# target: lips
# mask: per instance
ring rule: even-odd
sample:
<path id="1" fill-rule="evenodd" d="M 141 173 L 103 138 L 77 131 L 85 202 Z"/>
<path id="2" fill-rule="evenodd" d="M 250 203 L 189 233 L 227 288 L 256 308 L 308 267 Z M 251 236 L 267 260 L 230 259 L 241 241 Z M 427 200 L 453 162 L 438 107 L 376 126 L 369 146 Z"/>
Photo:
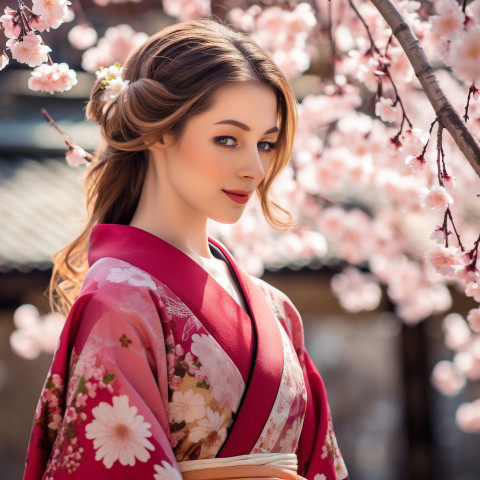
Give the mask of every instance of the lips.
<path id="1" fill-rule="evenodd" d="M 230 199 L 239 204 L 245 204 L 249 199 L 252 192 L 245 191 L 239 190 L 222 190 Z"/>

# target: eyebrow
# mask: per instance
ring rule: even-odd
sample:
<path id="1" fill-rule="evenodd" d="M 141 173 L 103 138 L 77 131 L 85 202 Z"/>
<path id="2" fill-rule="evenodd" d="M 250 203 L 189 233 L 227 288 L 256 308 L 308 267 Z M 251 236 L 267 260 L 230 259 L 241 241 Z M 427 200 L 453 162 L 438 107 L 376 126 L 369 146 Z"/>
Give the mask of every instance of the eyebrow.
<path id="1" fill-rule="evenodd" d="M 236 120 L 231 119 L 227 119 L 215 123 L 215 125 L 222 124 L 227 124 L 239 127 L 240 128 L 245 131 L 250 132 L 251 128 L 245 124 Z M 274 126 L 268 130 L 263 134 L 266 134 L 275 133 L 279 131 L 278 127 Z"/>

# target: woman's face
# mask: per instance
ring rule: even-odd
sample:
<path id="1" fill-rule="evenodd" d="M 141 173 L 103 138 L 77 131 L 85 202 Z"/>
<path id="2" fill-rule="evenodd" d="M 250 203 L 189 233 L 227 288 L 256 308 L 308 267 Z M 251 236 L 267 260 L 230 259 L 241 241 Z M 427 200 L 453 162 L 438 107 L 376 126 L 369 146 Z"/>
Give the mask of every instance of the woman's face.
<path id="1" fill-rule="evenodd" d="M 222 87 L 214 94 L 212 106 L 204 112 L 193 117 L 187 122 L 179 139 L 174 143 L 167 137 L 156 160 L 160 169 L 159 177 L 162 208 L 176 209 L 178 214 L 187 221 L 205 220 L 209 218 L 222 223 L 233 223 L 239 219 L 249 199 L 265 176 L 269 164 L 272 160 L 278 133 L 277 104 L 276 97 L 271 88 L 258 82 L 246 82 L 233 84 Z"/>

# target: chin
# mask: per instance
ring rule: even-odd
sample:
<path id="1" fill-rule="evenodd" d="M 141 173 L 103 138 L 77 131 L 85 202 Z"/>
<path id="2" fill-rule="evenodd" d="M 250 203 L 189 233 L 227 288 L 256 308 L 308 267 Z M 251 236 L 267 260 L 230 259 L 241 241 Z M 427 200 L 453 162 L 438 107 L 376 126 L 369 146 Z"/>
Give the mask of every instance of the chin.
<path id="1" fill-rule="evenodd" d="M 240 213 L 235 214 L 237 215 L 228 215 L 216 217 L 210 217 L 211 219 L 212 220 L 218 223 L 225 224 L 233 224 L 240 220 L 241 217 L 243 213 L 243 211 Z"/>

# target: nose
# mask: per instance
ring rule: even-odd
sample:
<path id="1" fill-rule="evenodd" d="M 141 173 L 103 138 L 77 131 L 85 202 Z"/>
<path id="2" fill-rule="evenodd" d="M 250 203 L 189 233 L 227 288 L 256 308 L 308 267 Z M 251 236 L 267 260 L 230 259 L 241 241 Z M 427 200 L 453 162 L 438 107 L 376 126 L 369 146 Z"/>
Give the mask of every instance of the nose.
<path id="1" fill-rule="evenodd" d="M 265 177 L 268 163 L 268 160 L 263 159 L 260 153 L 256 147 L 254 151 L 250 151 L 246 154 L 239 173 L 242 177 L 254 180 L 257 184 L 261 182 Z"/>

